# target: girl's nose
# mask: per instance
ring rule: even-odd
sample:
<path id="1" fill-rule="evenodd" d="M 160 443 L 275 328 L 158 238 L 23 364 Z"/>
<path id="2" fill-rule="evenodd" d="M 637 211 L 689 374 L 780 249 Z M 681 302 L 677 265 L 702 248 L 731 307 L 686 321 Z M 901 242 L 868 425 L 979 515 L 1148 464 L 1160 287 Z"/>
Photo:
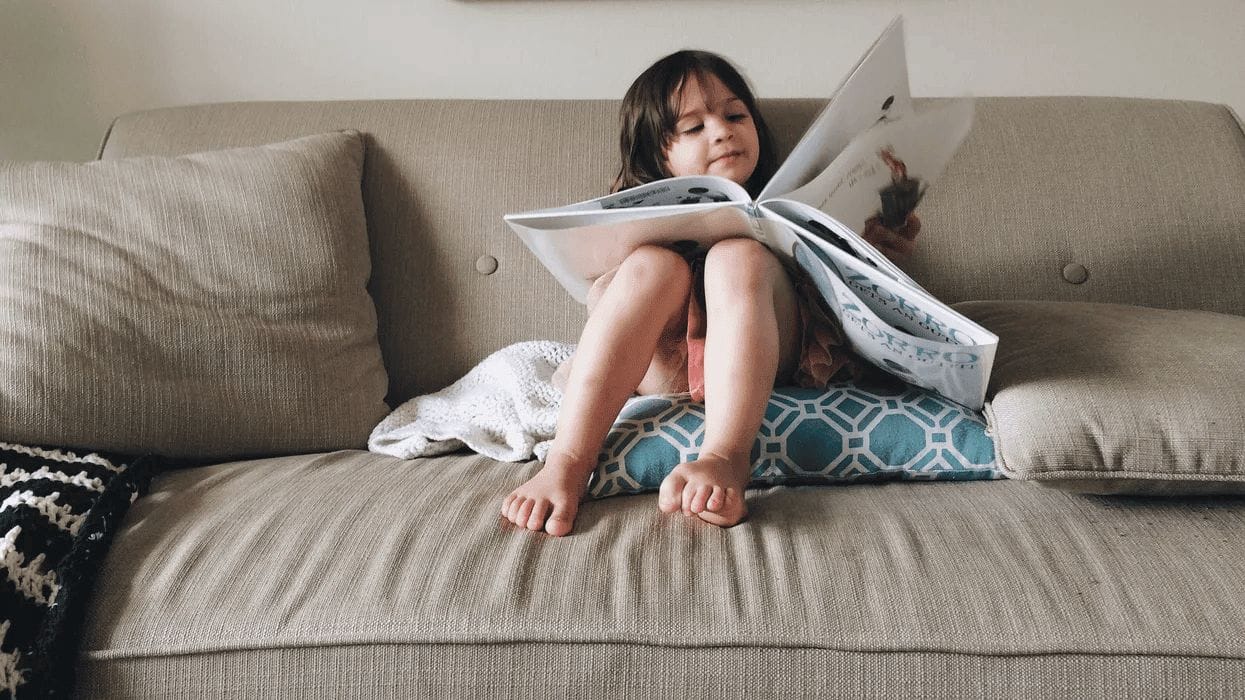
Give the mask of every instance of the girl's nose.
<path id="1" fill-rule="evenodd" d="M 724 120 L 714 119 L 711 122 L 712 135 L 714 143 L 726 140 L 732 135 L 731 127 L 729 123 Z"/>

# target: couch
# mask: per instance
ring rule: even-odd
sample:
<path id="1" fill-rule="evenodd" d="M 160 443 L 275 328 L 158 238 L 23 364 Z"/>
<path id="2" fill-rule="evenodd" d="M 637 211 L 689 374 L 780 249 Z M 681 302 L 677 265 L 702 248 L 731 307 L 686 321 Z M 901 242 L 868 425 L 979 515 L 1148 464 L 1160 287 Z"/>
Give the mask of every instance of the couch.
<path id="1" fill-rule="evenodd" d="M 367 285 L 383 376 L 366 350 L 315 381 L 371 398 L 347 404 L 360 425 L 310 448 L 314 441 L 263 442 L 282 427 L 268 425 L 237 451 L 213 437 L 238 409 L 187 402 L 181 444 L 196 440 L 198 465 L 164 471 L 129 509 L 101 567 L 82 630 L 74 693 L 81 697 L 1224 697 L 1245 695 L 1245 502 L 1239 498 L 1245 452 L 1229 433 L 1242 423 L 1240 316 L 1245 313 L 1245 132 L 1229 108 L 1207 103 L 1087 97 L 980 98 L 974 131 L 923 204 L 921 246 L 906 270 L 931 292 L 999 333 L 1001 340 L 988 413 L 1008 479 L 957 483 L 894 482 L 753 489 L 747 523 L 724 530 L 659 513 L 655 493 L 587 501 L 569 538 L 554 538 L 501 525 L 500 500 L 541 465 L 497 462 L 466 452 L 414 461 L 365 452 L 366 428 L 404 400 L 445 387 L 498 347 L 529 339 L 574 340 L 584 315 L 501 221 L 502 214 L 586 199 L 604 192 L 614 171 L 617 103 L 609 101 L 346 101 L 213 104 L 146 111 L 117 118 L 100 146 L 102 161 L 253 146 L 345 129 L 362 135 L 361 194 L 368 254 L 357 266 Z M 784 151 L 821 106 L 819 100 L 779 99 L 762 103 Z M 1142 415 L 1133 435 L 1151 436 L 1196 402 L 1193 428 L 1147 440 L 1104 440 L 1112 416 Z M 1127 340 L 1141 327 L 1159 343 L 1178 327 L 1192 347 L 1218 352 L 1213 361 L 1163 355 Z M 1149 377 L 1173 377 L 1171 392 L 1190 387 L 1190 373 L 1214 383 L 1190 388 L 1163 411 Z M 1116 413 L 1072 414 L 1101 396 Z M 153 440 L 150 450 L 168 452 L 179 443 Z M 1122 342 L 1121 355 L 1094 354 Z"/>

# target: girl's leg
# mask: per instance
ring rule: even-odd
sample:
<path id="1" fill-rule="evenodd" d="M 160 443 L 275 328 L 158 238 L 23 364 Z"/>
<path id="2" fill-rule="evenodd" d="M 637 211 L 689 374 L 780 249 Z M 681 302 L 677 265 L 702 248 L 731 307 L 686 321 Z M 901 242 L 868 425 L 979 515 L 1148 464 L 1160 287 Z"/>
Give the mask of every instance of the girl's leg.
<path id="1" fill-rule="evenodd" d="M 591 312 L 575 352 L 564 391 L 555 438 L 544 466 L 536 475 L 505 498 L 500 513 L 517 526 L 561 536 L 570 533 L 578 506 L 606 435 L 625 402 L 649 372 L 660 337 L 682 322 L 692 279 L 686 261 L 669 249 L 646 245 L 630 255 L 619 268 Z"/>
<path id="2" fill-rule="evenodd" d="M 717 525 L 731 526 L 747 517 L 744 493 L 751 471 L 750 454 L 777 376 L 790 375 L 799 357 L 799 317 L 793 285 L 778 260 L 760 244 L 750 239 L 730 239 L 712 247 L 706 260 L 705 279 L 707 329 L 705 363 L 705 435 L 699 459 L 678 466 L 661 484 L 659 506 L 664 513 L 679 510 Z"/>

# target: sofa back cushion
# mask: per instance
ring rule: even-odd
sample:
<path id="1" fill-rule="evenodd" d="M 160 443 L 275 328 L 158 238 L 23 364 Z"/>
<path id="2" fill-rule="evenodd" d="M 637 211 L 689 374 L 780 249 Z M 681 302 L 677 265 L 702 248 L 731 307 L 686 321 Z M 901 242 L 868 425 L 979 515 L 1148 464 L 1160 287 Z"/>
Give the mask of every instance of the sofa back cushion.
<path id="1" fill-rule="evenodd" d="M 389 404 L 447 386 L 488 354 L 512 342 L 535 339 L 574 340 L 585 315 L 502 222 L 505 213 L 570 203 L 605 193 L 618 167 L 616 101 L 517 101 L 417 100 L 241 103 L 154 110 L 118 118 L 102 149 L 104 159 L 145 153 L 176 154 L 231 145 L 257 144 L 337 128 L 359 129 L 370 139 L 363 185 L 374 270 L 370 288 L 378 306 L 380 339 L 390 377 Z M 979 98 L 976 127 L 922 205 L 923 230 L 909 272 L 932 292 L 949 301 L 1014 298 L 1111 302 L 1245 314 L 1245 286 L 1237 282 L 1245 257 L 1245 136 L 1227 107 L 1201 103 L 1106 98 Z M 761 102 L 783 154 L 789 150 L 824 101 L 780 98 Z"/>

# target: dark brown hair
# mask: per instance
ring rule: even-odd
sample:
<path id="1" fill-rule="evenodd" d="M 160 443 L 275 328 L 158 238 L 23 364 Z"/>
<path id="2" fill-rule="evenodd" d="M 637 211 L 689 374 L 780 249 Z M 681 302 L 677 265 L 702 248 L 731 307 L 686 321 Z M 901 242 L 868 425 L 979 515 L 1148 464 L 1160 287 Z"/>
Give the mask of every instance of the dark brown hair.
<path id="1" fill-rule="evenodd" d="M 620 152 L 622 164 L 611 191 L 615 192 L 671 176 L 665 165 L 665 153 L 674 135 L 683 86 L 689 76 L 694 76 L 703 84 L 707 76 L 715 76 L 747 107 L 757 131 L 760 149 L 757 165 L 745 187 L 755 197 L 777 169 L 777 162 L 771 134 L 757 107 L 755 98 L 746 80 L 731 63 L 719 55 L 706 51 L 682 50 L 660 59 L 637 77 L 624 96 L 620 111 Z"/>

